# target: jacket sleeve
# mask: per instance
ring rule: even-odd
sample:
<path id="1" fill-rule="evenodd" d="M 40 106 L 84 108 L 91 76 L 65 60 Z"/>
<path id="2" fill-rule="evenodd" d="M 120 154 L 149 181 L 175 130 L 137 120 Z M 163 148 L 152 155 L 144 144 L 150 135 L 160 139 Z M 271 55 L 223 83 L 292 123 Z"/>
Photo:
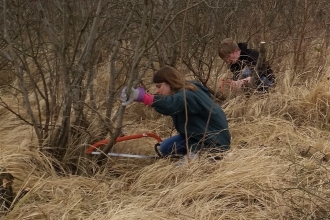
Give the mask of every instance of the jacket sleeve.
<path id="1" fill-rule="evenodd" d="M 233 80 L 236 80 L 234 81 L 238 80 L 240 76 L 240 72 L 242 68 L 240 63 L 236 63 L 234 65 L 233 63 L 230 67 L 230 71 L 233 73 Z"/>
<path id="2" fill-rule="evenodd" d="M 245 61 L 247 66 L 251 67 L 255 67 L 257 63 L 259 55 L 259 52 L 256 50 L 254 50 L 250 49 Z"/>
<path id="3" fill-rule="evenodd" d="M 198 113 L 200 110 L 200 106 L 194 96 L 193 91 L 187 90 L 186 89 L 186 94 L 185 96 L 183 91 L 180 91 L 172 95 L 166 96 L 155 95 L 154 98 L 153 102 L 151 106 L 152 107 L 159 113 L 165 115 L 172 115 L 180 113 L 184 111 L 185 111 L 185 104 L 187 104 L 187 109 L 189 113 L 194 114 Z M 186 102 L 184 101 L 184 97 L 185 97 L 186 98 Z"/>

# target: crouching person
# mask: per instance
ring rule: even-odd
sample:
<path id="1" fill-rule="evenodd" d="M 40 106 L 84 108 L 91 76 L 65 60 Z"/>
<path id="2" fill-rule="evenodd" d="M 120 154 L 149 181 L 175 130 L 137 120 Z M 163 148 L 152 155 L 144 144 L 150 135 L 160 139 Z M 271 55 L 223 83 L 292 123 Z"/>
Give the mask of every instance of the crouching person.
<path id="1" fill-rule="evenodd" d="M 218 53 L 221 59 L 226 63 L 227 63 L 230 70 L 233 74 L 232 80 L 228 80 L 224 83 L 230 84 L 229 85 L 232 90 L 237 90 L 242 88 L 246 85 L 250 83 L 253 71 L 255 71 L 259 55 L 259 51 L 252 49 L 248 49 L 246 43 L 236 43 L 232 38 L 227 38 L 222 40 L 218 49 Z M 255 85 L 252 85 L 255 90 L 261 92 L 267 92 L 269 88 L 274 87 L 275 83 L 275 75 L 269 64 L 265 64 L 266 66 L 265 70 L 259 73 L 257 79 L 255 79 Z M 222 83 L 224 82 L 220 81 L 220 89 L 222 89 Z"/>
<path id="2" fill-rule="evenodd" d="M 158 149 L 164 157 L 175 154 L 186 155 L 189 153 L 189 157 L 193 157 L 197 153 L 202 150 L 215 149 L 219 152 L 227 151 L 230 147 L 231 136 L 228 127 L 227 119 L 225 114 L 218 104 L 213 101 L 206 87 L 197 82 L 191 81 L 185 81 L 179 72 L 174 68 L 169 66 L 165 66 L 155 73 L 153 77 L 153 82 L 156 88 L 156 95 L 147 94 L 143 88 L 132 89 L 128 99 L 126 93 L 126 88 L 123 89 L 120 98 L 124 106 L 132 103 L 133 101 L 138 102 L 142 102 L 146 105 L 150 106 L 155 109 L 158 113 L 172 117 L 175 128 L 178 134 L 163 140 Z"/>

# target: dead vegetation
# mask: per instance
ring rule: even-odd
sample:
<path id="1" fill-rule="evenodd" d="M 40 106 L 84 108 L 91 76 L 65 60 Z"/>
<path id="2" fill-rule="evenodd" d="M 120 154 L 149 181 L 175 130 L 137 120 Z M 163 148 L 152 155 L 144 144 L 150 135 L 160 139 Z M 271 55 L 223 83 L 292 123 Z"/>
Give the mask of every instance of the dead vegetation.
<path id="1" fill-rule="evenodd" d="M 0 4 L 4 14 L 1 26 L 0 95 L 0 167 L 4 167 L 15 177 L 13 185 L 15 193 L 26 188 L 32 189 L 8 212 L 0 216 L 5 219 L 160 219 L 329 219 L 330 189 L 329 180 L 330 138 L 330 117 L 329 30 L 326 1 L 243 0 L 233 1 L 163 1 L 121 1 L 100 0 L 93 2 L 83 1 L 60 2 L 23 1 L 18 4 L 14 1 L 4 1 Z M 86 156 L 84 151 L 92 142 L 107 138 L 115 138 L 122 132 L 133 134 L 152 131 L 164 139 L 176 133 L 169 118 L 158 114 L 150 108 L 136 102 L 125 109 L 119 108 L 118 93 L 123 86 L 142 85 L 152 92 L 150 77 L 155 69 L 163 65 L 174 65 L 182 71 L 187 79 L 197 79 L 213 90 L 217 98 L 219 78 L 231 77 L 228 71 L 216 54 L 217 41 L 225 37 L 233 37 L 239 41 L 249 41 L 249 46 L 256 48 L 262 39 L 267 42 L 267 56 L 277 76 L 277 86 L 269 94 L 255 94 L 248 97 L 241 93 L 228 93 L 225 99 L 218 100 L 227 115 L 232 136 L 231 151 L 220 161 L 213 161 L 202 156 L 181 166 L 176 166 L 177 159 L 136 159 L 109 157 L 100 165 L 98 159 Z M 113 152 L 154 155 L 154 139 L 142 138 L 109 146 Z"/>
<path id="2" fill-rule="evenodd" d="M 301 86 L 295 86 L 289 89 L 284 88 L 284 82 L 280 81 L 274 91 L 266 95 L 249 97 L 238 96 L 230 100 L 223 106 L 228 116 L 233 139 L 232 150 L 222 161 L 213 162 L 203 157 L 179 167 L 175 166 L 175 160 L 161 160 L 109 158 L 106 168 L 92 177 L 59 174 L 47 157 L 36 148 L 32 130 L 21 123 L 9 113 L 2 113 L 1 118 L 1 165 L 22 181 L 14 180 L 14 190 L 29 186 L 31 190 L 6 217 L 6 219 L 325 219 L 329 217 L 328 207 L 330 194 L 329 179 L 329 116 L 329 86 L 325 83 L 327 75 L 324 80 L 316 81 L 308 88 Z M 126 128 L 128 133 L 154 131 L 164 138 L 172 133 L 171 122 L 162 116 L 158 116 L 151 110 L 135 104 L 127 109 L 125 119 L 132 122 Z M 126 153 L 153 154 L 153 141 L 148 138 L 116 145 L 115 150 Z M 89 164 L 87 168 L 92 168 L 94 164 Z"/>

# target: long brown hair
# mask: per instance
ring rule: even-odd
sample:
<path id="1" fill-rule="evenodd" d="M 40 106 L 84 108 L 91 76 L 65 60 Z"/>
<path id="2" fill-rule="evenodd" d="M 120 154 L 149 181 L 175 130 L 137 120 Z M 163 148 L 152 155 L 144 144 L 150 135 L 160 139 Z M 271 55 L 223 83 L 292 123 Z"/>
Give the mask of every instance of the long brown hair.
<path id="1" fill-rule="evenodd" d="M 164 83 L 168 84 L 171 88 L 173 92 L 175 92 L 181 89 L 188 89 L 192 91 L 197 91 L 198 88 L 193 84 L 184 80 L 179 71 L 174 68 L 170 66 L 166 66 L 162 68 L 155 73 L 153 79 L 153 83 Z"/>

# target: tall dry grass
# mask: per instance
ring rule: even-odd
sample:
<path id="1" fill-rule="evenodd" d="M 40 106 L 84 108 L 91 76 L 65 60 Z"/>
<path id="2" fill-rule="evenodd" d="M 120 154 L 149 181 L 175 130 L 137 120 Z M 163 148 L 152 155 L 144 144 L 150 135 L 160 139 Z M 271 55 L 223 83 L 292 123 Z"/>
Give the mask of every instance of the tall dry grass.
<path id="1" fill-rule="evenodd" d="M 91 177 L 77 176 L 56 172 L 49 158 L 39 152 L 32 130 L 12 115 L 0 109 L 0 125 L 1 141 L 0 166 L 6 167 L 17 179 L 14 183 L 15 191 L 28 187 L 30 191 L 3 219 L 171 219 L 326 219 L 330 217 L 329 209 L 330 199 L 329 173 L 330 139 L 330 106 L 329 72 L 325 72 L 321 77 L 308 79 L 304 82 L 292 80 L 290 70 L 283 70 L 278 72 L 278 85 L 270 94 L 255 95 L 248 98 L 242 95 L 237 95 L 222 105 L 228 117 L 232 139 L 232 150 L 223 160 L 214 162 L 202 156 L 179 167 L 175 166 L 176 160 L 162 160 L 109 158 L 107 168 Z M 157 114 L 151 109 L 134 103 L 127 110 L 125 118 L 126 132 L 130 134 L 148 131 L 153 131 L 163 138 L 175 134 L 169 118 Z M 118 152 L 142 154 L 154 154 L 153 149 L 154 140 L 146 138 L 117 144 L 114 150 Z M 87 169 L 95 166 L 91 162 Z"/>

